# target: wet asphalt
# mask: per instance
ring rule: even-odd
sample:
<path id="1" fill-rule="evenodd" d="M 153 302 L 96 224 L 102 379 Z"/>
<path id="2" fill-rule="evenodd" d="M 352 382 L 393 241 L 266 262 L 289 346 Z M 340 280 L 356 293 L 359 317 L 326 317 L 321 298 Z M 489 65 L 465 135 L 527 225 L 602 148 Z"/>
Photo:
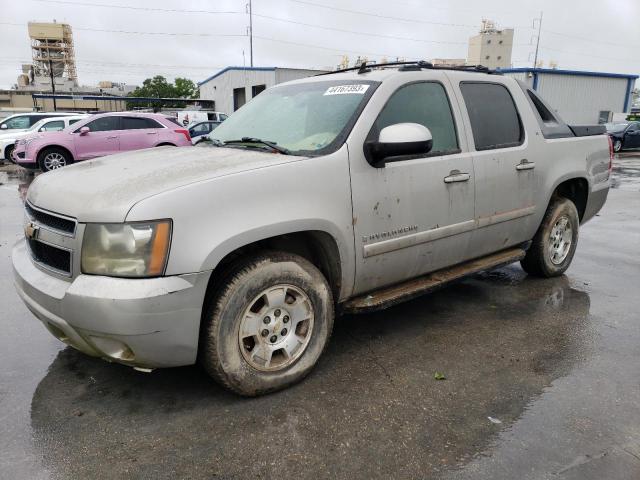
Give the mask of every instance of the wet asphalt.
<path id="1" fill-rule="evenodd" d="M 84 356 L 54 339 L 25 308 L 12 287 L 10 248 L 22 234 L 21 198 L 33 177 L 10 167 L 0 167 L 0 473 L 1 479 L 99 478 L 311 478 L 576 479 L 640 479 L 640 154 L 624 154 L 617 158 L 609 199 L 601 214 L 583 227 L 574 263 L 565 276 L 547 280 L 528 278 L 517 264 L 473 277 L 439 291 L 380 313 L 339 318 L 327 352 L 308 380 L 285 391 L 255 399 L 242 399 L 219 388 L 197 367 L 162 370 L 147 374 Z M 435 380 L 435 372 L 443 374 L 446 380 Z"/>

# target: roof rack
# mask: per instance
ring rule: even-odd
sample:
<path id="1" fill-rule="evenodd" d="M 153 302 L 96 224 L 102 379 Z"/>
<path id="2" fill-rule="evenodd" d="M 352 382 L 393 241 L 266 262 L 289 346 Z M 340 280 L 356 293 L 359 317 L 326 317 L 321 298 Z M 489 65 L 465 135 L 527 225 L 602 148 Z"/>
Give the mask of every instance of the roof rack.
<path id="1" fill-rule="evenodd" d="M 373 68 L 394 67 L 399 67 L 398 71 L 413 71 L 425 69 L 432 70 L 447 70 L 473 72 L 489 74 L 501 75 L 502 73 L 498 71 L 492 70 L 487 67 L 480 65 L 451 66 L 439 65 L 435 65 L 430 62 L 422 60 L 416 61 L 391 62 L 385 63 L 370 63 L 364 62 L 358 66 L 334 71 L 317 74 L 316 76 L 320 76 L 351 71 L 357 71 L 358 75 L 370 72 Z"/>

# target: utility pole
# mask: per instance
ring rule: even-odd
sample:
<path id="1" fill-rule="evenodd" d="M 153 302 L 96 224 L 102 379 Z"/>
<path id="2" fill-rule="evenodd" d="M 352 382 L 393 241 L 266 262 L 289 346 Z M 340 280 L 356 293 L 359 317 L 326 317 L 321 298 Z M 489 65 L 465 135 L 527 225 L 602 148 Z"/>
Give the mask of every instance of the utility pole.
<path id="1" fill-rule="evenodd" d="M 249 16 L 249 27 L 250 49 L 250 66 L 252 67 L 254 66 L 253 61 L 253 39 L 252 18 L 252 0 L 249 0 L 248 6 Z"/>
<path id="2" fill-rule="evenodd" d="M 49 59 L 49 71 L 50 75 L 52 92 L 53 98 L 53 110 L 57 112 L 57 108 L 55 94 L 56 94 L 55 89 L 54 75 L 53 72 L 52 61 L 53 60 Z"/>
<path id="3" fill-rule="evenodd" d="M 540 43 L 541 29 L 543 17 L 543 12 L 541 11 L 540 17 L 538 20 L 539 23 L 536 47 L 534 59 L 533 68 L 537 68 L 538 59 L 539 47 Z M 534 23 L 535 25 L 535 20 Z"/>

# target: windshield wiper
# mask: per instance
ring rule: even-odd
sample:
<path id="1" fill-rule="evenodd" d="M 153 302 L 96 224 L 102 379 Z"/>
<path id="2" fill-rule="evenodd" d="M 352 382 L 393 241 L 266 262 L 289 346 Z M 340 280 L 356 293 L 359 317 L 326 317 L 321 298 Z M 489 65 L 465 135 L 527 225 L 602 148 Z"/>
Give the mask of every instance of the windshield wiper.
<path id="1" fill-rule="evenodd" d="M 223 142 L 225 146 L 229 144 L 250 143 L 254 143 L 261 144 L 267 146 L 281 154 L 288 155 L 290 154 L 290 151 L 284 147 L 278 146 L 276 142 L 274 142 L 253 137 L 243 137 L 238 140 L 230 140 Z"/>

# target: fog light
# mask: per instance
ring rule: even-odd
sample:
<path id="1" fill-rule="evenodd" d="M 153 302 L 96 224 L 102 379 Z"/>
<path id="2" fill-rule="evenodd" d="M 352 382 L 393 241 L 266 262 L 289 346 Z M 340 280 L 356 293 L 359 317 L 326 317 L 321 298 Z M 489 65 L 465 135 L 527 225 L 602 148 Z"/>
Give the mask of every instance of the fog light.
<path id="1" fill-rule="evenodd" d="M 133 361 L 135 358 L 133 351 L 124 343 L 118 340 L 106 337 L 90 336 L 91 341 L 98 350 L 105 355 L 116 360 L 127 361 Z"/>

